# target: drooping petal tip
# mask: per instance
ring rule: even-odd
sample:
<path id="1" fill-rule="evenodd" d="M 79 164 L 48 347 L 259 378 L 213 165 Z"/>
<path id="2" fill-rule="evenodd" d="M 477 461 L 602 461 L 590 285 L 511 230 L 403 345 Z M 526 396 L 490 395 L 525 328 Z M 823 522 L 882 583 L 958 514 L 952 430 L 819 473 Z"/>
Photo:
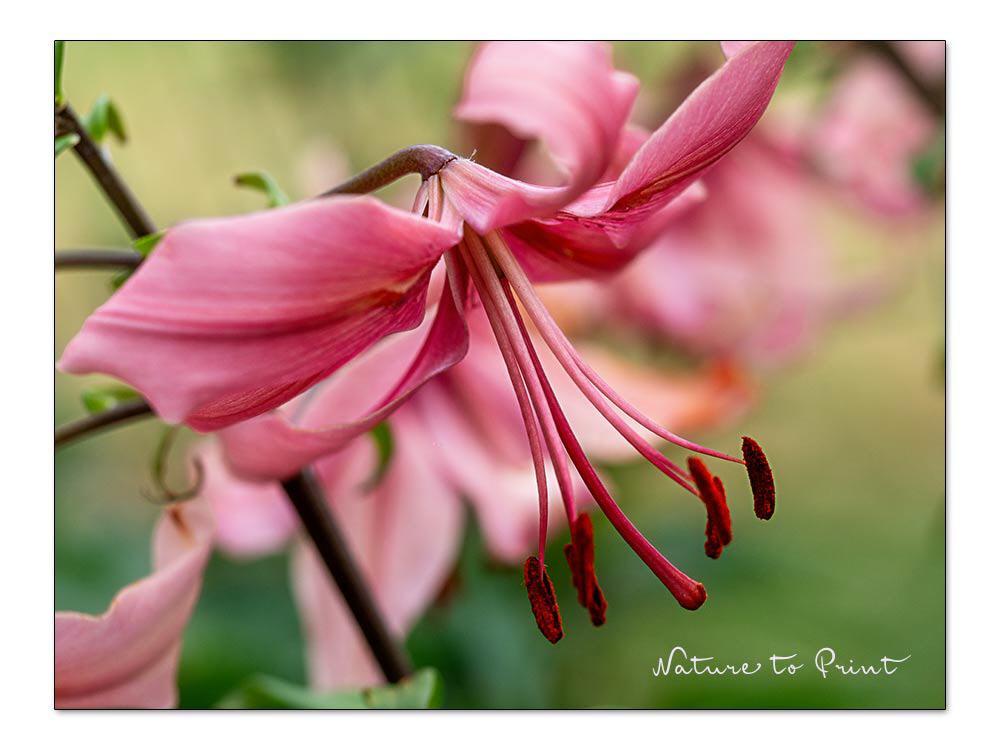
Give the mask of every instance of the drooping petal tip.
<path id="1" fill-rule="evenodd" d="M 744 436 L 742 447 L 743 456 L 754 499 L 754 508 L 756 516 L 764 521 L 771 518 L 775 509 L 775 487 L 772 472 L 766 457 L 759 444 L 752 438 Z"/>
<path id="2" fill-rule="evenodd" d="M 552 582 L 537 557 L 531 556 L 526 559 L 524 570 L 524 579 L 533 613 L 540 631 L 553 644 L 557 643 L 563 636 L 562 621 Z"/>

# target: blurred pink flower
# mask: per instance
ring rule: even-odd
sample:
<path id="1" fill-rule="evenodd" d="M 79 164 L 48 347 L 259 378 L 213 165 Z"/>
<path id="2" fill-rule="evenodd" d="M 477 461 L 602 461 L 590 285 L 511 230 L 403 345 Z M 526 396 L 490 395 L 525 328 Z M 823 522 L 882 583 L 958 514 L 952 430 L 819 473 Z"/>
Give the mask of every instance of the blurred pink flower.
<path id="1" fill-rule="evenodd" d="M 760 131 L 740 145 L 721 166 L 703 179 L 708 197 L 662 231 L 651 247 L 609 285 L 607 307 L 630 323 L 654 331 L 690 351 L 717 357 L 773 362 L 801 349 L 831 312 L 835 297 L 830 264 L 830 253 L 819 227 L 820 187 L 802 163 L 789 158 Z"/>
<path id="2" fill-rule="evenodd" d="M 203 572 L 210 554 L 213 533 L 212 516 L 203 501 L 172 505 L 162 515 L 153 537 L 153 573 L 120 591 L 105 614 L 95 616 L 72 612 L 57 612 L 55 616 L 55 705 L 60 708 L 140 707 L 161 708 L 174 706 L 177 700 L 176 675 L 182 636 L 199 594 Z"/>
<path id="3" fill-rule="evenodd" d="M 881 60 L 866 57 L 853 61 L 847 70 L 836 79 L 833 92 L 808 136 L 807 151 L 816 164 L 828 178 L 856 195 L 863 203 L 876 210 L 891 215 L 903 214 L 924 206 L 925 197 L 914 176 L 913 161 L 928 146 L 936 131 L 936 122 L 923 103 L 917 100 L 897 73 Z"/>
<path id="4" fill-rule="evenodd" d="M 569 559 L 582 603 L 593 609 L 597 587 L 581 537 L 568 458 L 611 523 L 685 608 L 698 608 L 706 598 L 704 587 L 678 570 L 642 536 L 618 507 L 590 464 L 547 378 L 518 307 L 520 301 L 544 343 L 577 388 L 635 450 L 681 486 L 711 505 L 690 474 L 661 454 L 623 418 L 622 413 L 661 438 L 693 451 L 744 464 L 744 460 L 700 446 L 663 428 L 622 397 L 581 358 L 539 300 L 532 282 L 609 273 L 625 266 L 673 213 L 669 205 L 748 134 L 767 106 L 793 44 L 760 42 L 743 44 L 636 150 L 615 180 L 601 181 L 616 160 L 637 88 L 636 79 L 613 69 L 608 46 L 582 43 L 497 43 L 482 45 L 471 64 L 457 115 L 467 121 L 499 123 L 520 137 L 542 140 L 566 177 L 561 186 L 547 187 L 517 181 L 431 146 L 422 158 L 438 160 L 426 173 L 411 215 L 366 197 L 333 197 L 243 217 L 189 222 L 168 231 L 151 257 L 120 291 L 92 315 L 64 353 L 61 364 L 67 372 L 107 372 L 137 387 L 167 421 L 183 421 L 200 431 L 231 427 L 227 446 L 234 464 L 258 475 L 284 476 L 331 452 L 386 418 L 423 384 L 461 360 L 468 347 L 465 313 L 471 301 L 470 281 L 483 305 L 512 383 L 529 440 L 539 499 L 538 558 L 526 561 L 526 585 L 540 629 L 554 642 L 563 634 L 544 563 L 549 501 L 544 458 L 548 452 L 575 540 Z M 434 317 L 397 379 L 375 378 L 358 386 L 352 417 L 331 426 L 293 425 L 284 413 L 269 411 L 306 391 L 385 336 L 419 325 L 432 270 L 445 254 L 447 273 Z M 765 469 L 748 462 L 751 480 Z"/>

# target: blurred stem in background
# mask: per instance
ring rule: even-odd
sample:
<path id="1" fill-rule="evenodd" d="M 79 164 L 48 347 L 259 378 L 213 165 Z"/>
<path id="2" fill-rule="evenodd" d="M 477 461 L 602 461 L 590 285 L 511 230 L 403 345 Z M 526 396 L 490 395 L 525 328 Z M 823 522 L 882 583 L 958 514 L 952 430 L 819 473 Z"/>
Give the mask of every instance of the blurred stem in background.
<path id="1" fill-rule="evenodd" d="M 928 107 L 938 118 L 944 118 L 946 113 L 946 93 L 944 76 L 939 84 L 931 84 L 922 80 L 902 56 L 891 42 L 871 40 L 860 43 L 861 47 L 876 54 L 892 66 L 897 73 L 904 79 L 912 90 Z"/>
<path id="2" fill-rule="evenodd" d="M 304 470 L 285 482 L 283 486 L 290 501 L 355 619 L 367 643 L 387 680 L 395 684 L 413 672 L 409 660 L 392 635 L 374 600 L 371 591 L 350 552 L 319 487 Z M 57 88 L 55 118 L 55 138 L 74 135 L 73 149 L 98 184 L 105 196 L 116 210 L 136 241 L 156 235 L 156 228 L 146 211 L 104 154 L 61 94 L 57 69 Z M 121 403 L 99 413 L 57 428 L 54 435 L 56 447 L 99 430 L 153 414 L 151 407 L 142 399 L 132 399 Z M 81 251 L 56 258 L 56 269 L 115 265 L 135 269 L 142 260 L 141 255 L 118 251 L 112 255 L 98 251 Z M 61 47 L 57 47 L 57 68 L 61 62 Z"/>

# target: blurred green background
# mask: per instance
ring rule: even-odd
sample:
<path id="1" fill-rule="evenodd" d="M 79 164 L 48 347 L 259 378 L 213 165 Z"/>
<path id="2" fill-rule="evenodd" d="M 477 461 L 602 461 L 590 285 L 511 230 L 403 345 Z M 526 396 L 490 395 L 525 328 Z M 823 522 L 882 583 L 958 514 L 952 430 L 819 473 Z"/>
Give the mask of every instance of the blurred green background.
<path id="1" fill-rule="evenodd" d="M 608 624 L 596 630 L 565 593 L 572 590 L 564 566 L 553 566 L 554 585 L 564 594 L 567 637 L 555 648 L 540 637 L 530 616 L 519 572 L 487 561 L 472 518 L 453 593 L 424 616 L 407 643 L 416 664 L 436 666 L 444 677 L 446 707 L 942 707 L 945 700 L 944 568 L 943 221 L 941 207 L 903 229 L 837 218 L 830 223 L 840 242 L 878 253 L 889 243 L 909 256 L 899 288 L 881 307 L 836 326 L 808 356 L 766 377 L 761 400 L 741 423 L 699 438 L 713 446 L 734 447 L 740 432 L 760 438 L 777 472 L 778 512 L 767 525 L 757 522 L 747 502 L 733 508 L 736 540 L 719 562 L 703 556 L 700 533 L 705 518 L 695 504 L 670 503 L 660 474 L 644 464 L 611 469 L 620 501 L 639 527 L 682 568 L 706 584 L 711 599 L 696 614 L 682 610 L 603 520 L 596 521 L 598 571 L 610 604 Z M 462 148 L 450 116 L 471 46 L 458 43 L 69 43 L 63 87 L 79 112 L 106 91 L 124 112 L 131 143 L 113 147 L 115 162 L 161 227 L 185 218 L 247 211 L 262 207 L 261 196 L 231 187 L 235 173 L 267 169 L 294 198 L 306 196 L 408 144 L 427 142 Z M 149 572 L 149 532 L 158 510 L 141 495 L 159 428 L 148 422 L 67 447 L 56 455 L 56 608 L 101 612 L 119 587 Z M 207 572 L 203 595 L 187 632 L 180 671 L 181 706 L 211 706 L 239 681 L 260 672 L 304 683 L 302 642 L 290 594 L 285 556 L 238 563 L 216 555 Z M 56 247 L 125 247 L 128 240 L 111 210 L 72 155 L 56 162 Z M 652 667 L 676 645 L 722 662 L 766 661 L 769 655 L 798 653 L 809 666 L 793 678 L 772 676 L 767 669 L 752 677 L 652 677 Z M 56 354 L 109 292 L 108 273 L 61 274 L 56 280 Z M 696 44 L 632 43 L 617 45 L 616 64 L 641 76 L 647 97 L 657 95 L 675 63 L 710 47 Z M 894 676 L 823 678 L 810 667 L 815 652 L 826 645 L 857 664 L 913 655 Z M 108 379 L 56 375 L 57 422 L 81 415 L 80 390 Z M 790 61 L 790 79 L 809 82 L 822 52 L 801 44 Z M 721 467 L 722 479 L 745 496 L 740 468 Z"/>

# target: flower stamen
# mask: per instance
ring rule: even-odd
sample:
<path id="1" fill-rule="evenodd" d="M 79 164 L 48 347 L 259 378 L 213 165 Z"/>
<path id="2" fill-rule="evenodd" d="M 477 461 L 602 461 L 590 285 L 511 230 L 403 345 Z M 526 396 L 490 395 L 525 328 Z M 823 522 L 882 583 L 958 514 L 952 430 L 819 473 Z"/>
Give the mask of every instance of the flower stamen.
<path id="1" fill-rule="evenodd" d="M 754 508 L 756 516 L 764 521 L 770 519 L 775 509 L 775 490 L 774 479 L 767 459 L 759 444 L 751 437 L 743 436 L 742 450 L 754 500 Z"/>
<path id="2" fill-rule="evenodd" d="M 532 610 L 541 633 L 552 643 L 557 643 L 563 636 L 563 629 L 561 617 L 553 586 L 544 566 L 536 556 L 530 556 L 526 561 L 524 567 L 524 580 Z"/>

